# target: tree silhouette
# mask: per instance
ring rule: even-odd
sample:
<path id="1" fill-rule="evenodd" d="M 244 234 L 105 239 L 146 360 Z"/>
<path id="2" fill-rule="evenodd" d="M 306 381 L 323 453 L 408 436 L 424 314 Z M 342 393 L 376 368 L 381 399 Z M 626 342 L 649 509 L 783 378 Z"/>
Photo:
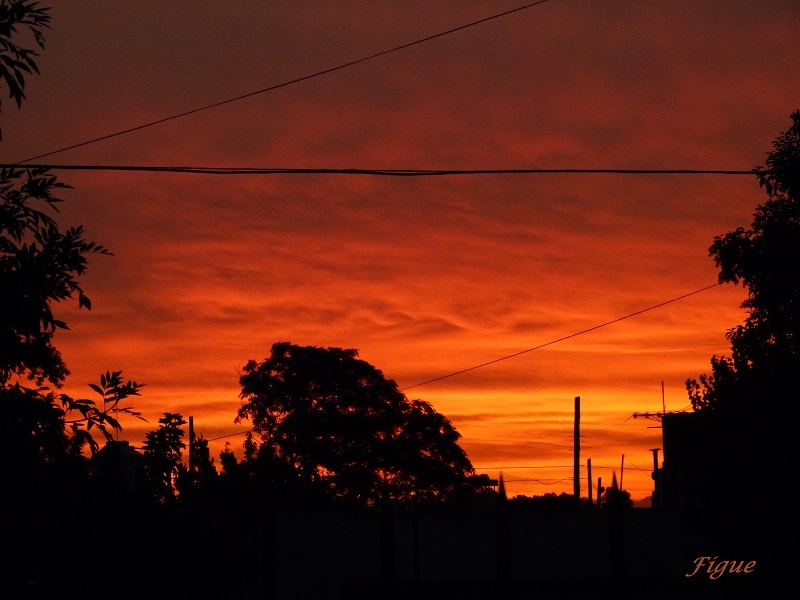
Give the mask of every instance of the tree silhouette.
<path id="1" fill-rule="evenodd" d="M 768 200 L 756 208 L 750 229 L 739 228 L 715 239 L 709 251 L 720 270 L 719 282 L 740 284 L 747 289 L 747 297 L 741 306 L 747 310 L 746 322 L 729 330 L 726 336 L 731 344 L 731 357 L 715 356 L 711 358 L 712 373 L 686 382 L 694 410 L 714 415 L 735 441 L 730 450 L 738 452 L 732 458 L 740 471 L 762 472 L 767 465 L 781 462 L 788 454 L 791 432 L 783 426 L 796 424 L 798 386 L 797 375 L 800 369 L 800 226 L 800 110 L 791 114 L 792 126 L 777 138 L 767 156 L 766 166 L 755 169 L 760 185 L 767 192 Z"/>
<path id="2" fill-rule="evenodd" d="M 232 477 L 238 465 L 238 461 L 234 453 L 230 447 L 230 443 L 226 442 L 223 449 L 219 455 L 222 471 L 221 475 L 224 477 Z"/>
<path id="3" fill-rule="evenodd" d="M 201 484 L 204 482 L 214 481 L 218 474 L 214 463 L 214 459 L 211 457 L 208 442 L 201 433 L 193 442 L 194 466 L 196 480 Z"/>
<path id="4" fill-rule="evenodd" d="M 586 510 L 590 510 L 594 508 L 593 503 L 586 498 L 581 498 L 577 503 L 574 494 L 563 492 L 559 494 L 550 492 L 540 495 L 529 496 L 521 495 L 516 495 L 509 499 L 509 502 L 512 506 L 524 509 L 539 510 L 573 510 L 577 509 Z"/>
<path id="5" fill-rule="evenodd" d="M 91 550 L 87 532 L 108 532 L 113 526 L 92 475 L 95 465 L 82 452 L 88 447 L 93 454 L 99 447 L 91 435 L 99 431 L 108 441 L 119 428 L 119 414 L 139 414 L 118 404 L 128 396 L 137 395 L 141 384 L 122 381 L 120 372 L 102 374 L 100 385 L 90 384 L 103 400 L 77 399 L 54 391 L 62 387 L 70 372 L 52 341 L 57 331 L 68 326 L 53 313 L 56 304 L 76 298 L 79 308 L 92 308 L 79 280 L 86 270 L 90 256 L 111 253 L 85 237 L 83 227 L 61 228 L 52 217 L 61 201 L 57 194 L 70 187 L 42 168 L 0 168 L 0 405 L 4 414 L 0 422 L 0 454 L 6 458 L 3 474 L 4 503 L 6 519 L 4 538 L 14 550 L 11 563 L 5 556 L 3 590 L 8 597 L 51 597 L 63 594 L 64 582 L 88 568 L 84 558 Z M 36 48 L 44 48 L 44 31 L 50 26 L 49 8 L 25 0 L 0 0 L 0 85 L 20 108 L 25 98 L 26 75 L 38 72 Z M 92 584 L 101 586 L 103 569 L 92 569 Z M 34 48 L 26 47 L 18 39 L 33 39 Z M 107 509 L 118 515 L 119 505 Z"/>
<path id="6" fill-rule="evenodd" d="M 612 475 L 612 485 L 604 490 L 600 503 L 601 507 L 611 509 L 625 509 L 634 507 L 630 494 L 627 490 L 622 490 L 618 485 L 615 472 Z"/>
<path id="7" fill-rule="evenodd" d="M 36 46 L 44 48 L 44 29 L 49 28 L 50 19 L 49 8 L 39 6 L 39 2 L 31 2 L 23 0 L 1 0 L 0 5 L 0 80 L 7 88 L 10 98 L 14 100 L 19 108 L 25 98 L 25 73 L 39 72 L 35 59 L 38 55 L 35 49 L 22 47 L 16 43 L 15 38 L 19 33 L 18 28 L 24 28 L 33 36 Z M 0 129 L 0 141 L 3 133 Z"/>
<path id="8" fill-rule="evenodd" d="M 207 441 L 201 433 L 191 443 L 192 458 L 189 469 L 181 469 L 180 476 L 176 482 L 176 488 L 182 500 L 195 503 L 202 502 L 211 502 L 215 501 L 220 490 L 220 477 L 213 460 Z"/>
<path id="9" fill-rule="evenodd" d="M 474 490 L 472 465 L 458 442 L 460 435 L 448 420 L 424 401 L 407 399 L 392 380 L 385 379 L 382 372 L 359 358 L 356 349 L 302 347 L 283 342 L 273 345 L 270 357 L 261 362 L 248 362 L 240 379 L 242 404 L 235 420 L 249 419 L 261 437 L 258 459 L 260 465 L 267 465 L 274 478 L 298 482 L 314 493 L 319 493 L 336 501 L 358 506 L 393 506 L 414 503 L 453 501 Z"/>
<path id="10" fill-rule="evenodd" d="M 713 456 L 703 482 L 714 510 L 702 517 L 704 525 L 713 528 L 719 552 L 756 554 L 775 582 L 791 576 L 792 567 L 782 549 L 794 541 L 787 524 L 794 521 L 793 506 L 784 496 L 767 494 L 764 487 L 789 477 L 797 427 L 800 361 L 800 179 L 800 110 L 791 114 L 792 126 L 778 137 L 767 155 L 766 166 L 754 170 L 769 199 L 756 208 L 750 229 L 739 228 L 715 239 L 709 251 L 720 270 L 719 282 L 741 284 L 748 292 L 742 306 L 748 312 L 744 323 L 728 330 L 727 337 L 731 344 L 731 356 L 713 356 L 711 374 L 687 380 L 687 388 L 694 410 L 705 415 L 709 453 Z"/>
<path id="11" fill-rule="evenodd" d="M 163 504 L 170 503 L 176 500 L 176 481 L 183 476 L 185 468 L 182 463 L 182 453 L 186 446 L 183 441 L 184 431 L 181 427 L 187 423 L 181 414 L 165 412 L 159 420 L 159 429 L 147 433 L 143 446 L 144 466 L 145 477 L 153 498 L 158 503 Z"/>
<path id="12" fill-rule="evenodd" d="M 709 251 L 720 270 L 719 282 L 741 284 L 747 289 L 748 295 L 742 306 L 749 313 L 744 323 L 729 330 L 727 336 L 731 344 L 731 357 L 712 357 L 712 375 L 688 380 L 687 387 L 695 410 L 734 413 L 750 413 L 763 407 L 773 411 L 781 405 L 781 399 L 788 390 L 797 390 L 796 375 L 800 364 L 800 223 L 800 111 L 792 114 L 793 125 L 775 141 L 766 161 L 766 169 L 761 167 L 756 170 L 760 185 L 767 192 L 768 200 L 757 207 L 750 229 L 739 228 L 715 239 Z"/>
<path id="13" fill-rule="evenodd" d="M 54 318 L 51 304 L 77 296 L 80 307 L 91 308 L 91 303 L 78 282 L 78 277 L 85 272 L 88 254 L 109 254 L 105 248 L 85 239 L 82 226 L 61 231 L 53 219 L 38 207 L 54 209 L 61 200 L 55 195 L 59 190 L 71 187 L 59 181 L 45 169 L 3 168 L 0 172 L 0 289 L 4 289 L 0 301 L 0 382 L 5 383 L 14 375 L 24 377 L 40 385 L 46 381 L 59 386 L 68 373 L 61 357 L 51 342 L 55 330 L 67 328 L 66 323 Z M 25 73 L 38 72 L 35 50 L 23 47 L 14 40 L 21 35 L 20 29 L 32 35 L 38 47 L 44 48 L 44 29 L 49 28 L 49 8 L 40 7 L 38 2 L 3 0 L 0 4 L 0 80 L 19 107 L 24 99 Z"/>
<path id="14" fill-rule="evenodd" d="M 90 254 L 111 254 L 103 247 L 85 238 L 81 226 L 62 230 L 46 210 L 55 211 L 60 200 L 56 193 L 69 187 L 44 169 L 2 168 L 0 172 L 0 342 L 0 397 L 5 415 L 0 430 L 0 452 L 18 457 L 10 476 L 16 494 L 36 489 L 57 470 L 81 464 L 79 451 L 87 445 L 93 451 L 98 448 L 91 435 L 93 428 L 110 437 L 108 427 L 119 430 L 119 422 L 105 410 L 101 410 L 90 400 L 76 400 L 52 391 L 62 386 L 69 372 L 53 341 L 56 330 L 67 328 L 67 324 L 52 313 L 54 304 L 77 297 L 78 307 L 90 309 L 91 305 L 78 280 L 85 272 Z M 23 104 L 26 73 L 38 72 L 35 49 L 25 47 L 16 41 L 19 36 L 32 37 L 37 48 L 44 48 L 44 30 L 50 27 L 49 9 L 36 2 L 0 0 L 0 83 L 19 107 Z M 112 388 L 118 399 L 137 393 L 138 383 L 115 381 Z M 116 413 L 133 411 L 115 405 Z M 58 483 L 55 492 L 65 488 Z"/>
<path id="15" fill-rule="evenodd" d="M 59 398 L 63 407 L 70 416 L 64 420 L 72 432 L 71 445 L 74 451 L 79 452 L 87 445 L 93 455 L 100 447 L 90 433 L 94 427 L 110 442 L 113 438 L 112 430 L 117 433 L 123 429 L 118 420 L 120 413 L 132 416 L 144 421 L 141 413 L 126 406 L 120 406 L 120 402 L 131 396 L 140 396 L 140 390 L 144 385 L 131 380 L 123 382 L 122 371 L 107 372 L 101 375 L 99 384 L 87 384 L 90 388 L 100 395 L 102 402 L 102 409 L 95 401 L 88 399 L 74 399 L 65 394 L 60 394 Z M 79 413 L 80 417 L 72 418 L 73 413 Z"/>

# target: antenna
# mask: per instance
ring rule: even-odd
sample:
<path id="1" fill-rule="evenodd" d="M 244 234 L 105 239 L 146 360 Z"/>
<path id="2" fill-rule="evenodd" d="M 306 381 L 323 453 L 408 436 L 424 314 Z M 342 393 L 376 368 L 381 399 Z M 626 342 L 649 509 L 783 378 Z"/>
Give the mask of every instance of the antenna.
<path id="1" fill-rule="evenodd" d="M 635 419 L 644 418 L 656 421 L 661 423 L 662 418 L 667 412 L 665 406 L 665 401 L 664 384 L 663 379 L 661 383 L 662 401 L 662 411 L 653 413 L 651 412 L 634 412 L 631 417 Z M 656 426 L 648 426 L 648 428 L 661 428 L 661 424 Z"/>

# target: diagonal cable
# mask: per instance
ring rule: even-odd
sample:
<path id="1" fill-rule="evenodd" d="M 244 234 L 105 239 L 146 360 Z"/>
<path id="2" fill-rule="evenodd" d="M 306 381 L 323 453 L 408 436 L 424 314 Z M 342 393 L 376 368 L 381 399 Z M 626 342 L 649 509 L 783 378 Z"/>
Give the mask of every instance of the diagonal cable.
<path id="1" fill-rule="evenodd" d="M 644 313 L 719 286 L 720 282 L 708 286 L 635 312 L 566 336 L 547 342 L 535 347 L 524 350 L 468 368 L 406 387 L 400 390 L 404 391 L 468 372 L 527 353 L 567 340 L 621 321 Z"/>
<path id="2" fill-rule="evenodd" d="M 548 0 L 540 0 L 487 17 L 411 42 L 355 60 L 251 92 L 193 109 L 167 117 L 68 146 L 19 161 L 15 164 L 24 163 L 42 158 L 140 130 L 241 100 L 314 78 L 365 62 L 404 49 L 502 17 L 542 4 Z"/>

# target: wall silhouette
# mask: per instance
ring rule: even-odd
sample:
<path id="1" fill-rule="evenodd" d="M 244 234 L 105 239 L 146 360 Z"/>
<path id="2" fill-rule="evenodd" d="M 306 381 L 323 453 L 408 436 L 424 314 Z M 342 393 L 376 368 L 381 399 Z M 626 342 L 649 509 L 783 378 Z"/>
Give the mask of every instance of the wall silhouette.
<path id="1" fill-rule="evenodd" d="M 408 512 L 389 514 L 331 511 L 304 512 L 280 511 L 273 516 L 263 547 L 265 597 L 280 599 L 371 598 L 590 598 L 640 599 L 684 597 L 691 598 L 731 598 L 733 593 L 753 593 L 763 582 L 756 573 L 728 575 L 728 580 L 684 576 L 693 570 L 693 560 L 715 550 L 714 541 L 694 526 L 683 511 L 632 509 L 620 512 L 624 570 L 614 564 L 613 519 L 607 510 L 507 511 L 505 522 L 494 508 L 469 510 Z"/>

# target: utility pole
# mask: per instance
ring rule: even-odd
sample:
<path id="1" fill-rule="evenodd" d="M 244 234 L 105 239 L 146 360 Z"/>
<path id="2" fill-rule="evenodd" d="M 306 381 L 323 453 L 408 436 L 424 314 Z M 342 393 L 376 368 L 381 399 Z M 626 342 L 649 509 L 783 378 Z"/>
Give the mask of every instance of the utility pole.
<path id="1" fill-rule="evenodd" d="M 623 454 L 622 456 L 621 469 L 620 476 L 619 489 L 621 492 L 623 488 L 622 486 L 624 467 L 624 459 L 625 455 Z"/>
<path id="2" fill-rule="evenodd" d="M 574 412 L 574 472 L 573 476 L 574 488 L 574 496 L 577 503 L 580 498 L 580 396 L 575 397 Z"/>
<path id="3" fill-rule="evenodd" d="M 598 477 L 597 488 L 597 507 L 600 507 L 602 494 L 603 490 L 602 483 L 602 477 Z"/>
<path id="4" fill-rule="evenodd" d="M 587 468 L 588 474 L 587 472 L 588 488 L 588 497 L 590 506 L 592 502 L 592 481 L 591 462 L 591 458 L 587 458 Z"/>
<path id="5" fill-rule="evenodd" d="M 193 416 L 189 416 L 189 450 L 188 454 L 189 468 L 189 473 L 194 473 L 194 443 L 195 439 L 194 428 Z"/>

